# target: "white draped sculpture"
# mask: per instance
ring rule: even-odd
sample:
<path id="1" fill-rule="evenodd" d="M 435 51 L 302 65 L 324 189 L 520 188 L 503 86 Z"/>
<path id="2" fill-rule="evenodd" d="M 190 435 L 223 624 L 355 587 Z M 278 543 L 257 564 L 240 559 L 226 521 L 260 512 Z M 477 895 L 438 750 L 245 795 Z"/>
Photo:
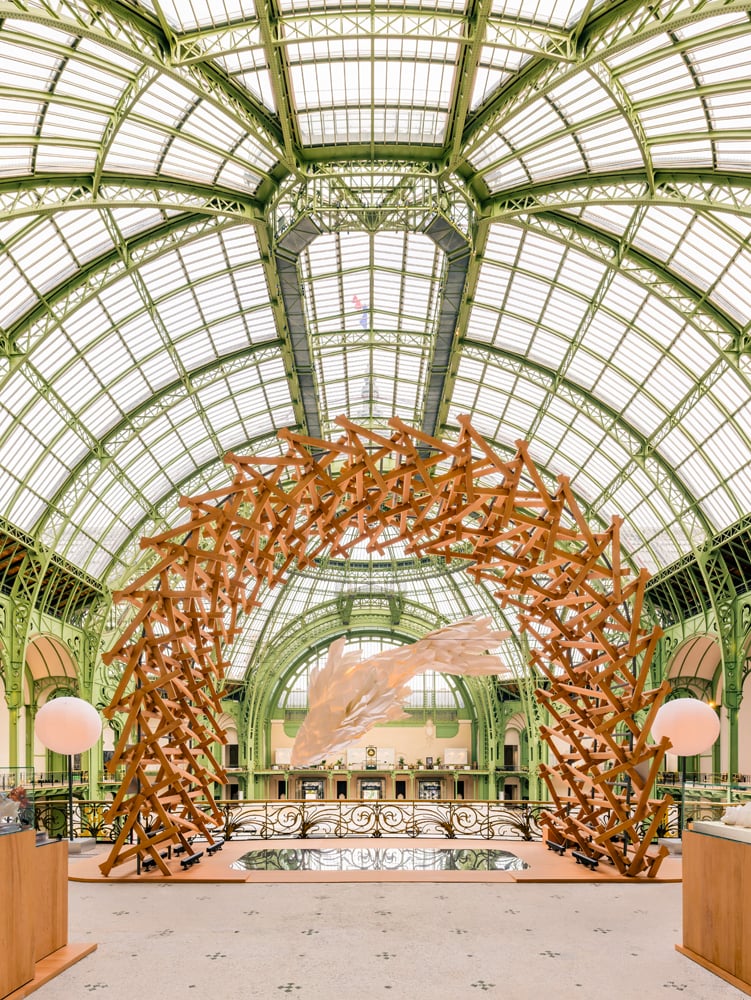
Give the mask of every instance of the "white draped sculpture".
<path id="1" fill-rule="evenodd" d="M 326 663 L 310 673 L 308 713 L 298 732 L 291 754 L 291 766 L 304 766 L 317 763 L 344 750 L 376 724 L 408 718 L 402 706 L 411 694 L 408 682 L 413 676 L 429 669 L 448 674 L 484 676 L 503 673 L 505 667 L 499 657 L 487 652 L 508 637 L 509 633 L 495 630 L 489 617 L 473 617 L 434 631 L 413 644 L 390 649 L 362 661 L 359 650 L 344 651 L 345 637 L 336 640 L 329 649 Z"/>

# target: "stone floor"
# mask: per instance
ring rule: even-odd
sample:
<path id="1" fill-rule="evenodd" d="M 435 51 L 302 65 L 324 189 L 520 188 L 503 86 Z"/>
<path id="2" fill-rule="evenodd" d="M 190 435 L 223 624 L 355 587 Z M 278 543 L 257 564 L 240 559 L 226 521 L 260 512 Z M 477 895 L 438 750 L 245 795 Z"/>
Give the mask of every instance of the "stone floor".
<path id="1" fill-rule="evenodd" d="M 516 1000 L 652 1000 L 679 996 L 684 1000 L 731 1000 L 745 995 L 674 950 L 681 937 L 681 884 L 675 883 L 585 881 L 573 882 L 308 882 L 244 883 L 128 882 L 70 882 L 70 941 L 96 941 L 99 949 L 34 994 L 39 1000 L 78 1000 L 94 993 L 107 1000 L 149 997 L 182 1000 L 263 1000 L 290 995 L 305 1000 L 462 1000 L 484 996 Z"/>

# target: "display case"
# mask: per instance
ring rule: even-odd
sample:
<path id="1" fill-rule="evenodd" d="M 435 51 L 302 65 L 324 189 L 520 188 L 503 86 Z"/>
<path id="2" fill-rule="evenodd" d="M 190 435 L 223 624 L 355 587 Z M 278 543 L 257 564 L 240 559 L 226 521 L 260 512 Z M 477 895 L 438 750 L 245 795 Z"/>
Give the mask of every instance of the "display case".
<path id="1" fill-rule="evenodd" d="M 299 791 L 298 798 L 306 800 L 324 800 L 324 783 L 323 779 L 317 779 L 305 778 L 298 781 Z"/>
<path id="2" fill-rule="evenodd" d="M 426 779 L 420 778 L 418 781 L 418 799 L 423 800 L 440 800 L 442 797 L 442 784 L 440 780 L 434 779 Z"/>
<path id="3" fill-rule="evenodd" d="M 359 779 L 360 793 L 360 798 L 364 800 L 379 800 L 384 797 L 384 793 L 383 789 L 384 783 L 383 779 L 377 778 Z"/>
<path id="4" fill-rule="evenodd" d="M 68 849 L 66 841 L 52 841 L 37 847 L 35 835 L 25 827 L 17 836 L 0 836 L 0 884 L 2 888 L 0 911 L 0 998 L 20 1000 L 98 947 L 95 943 L 68 944 Z"/>
<path id="5" fill-rule="evenodd" d="M 684 831 L 682 836 L 683 944 L 676 946 L 677 950 L 745 993 L 751 995 L 751 951 L 748 945 L 751 934 L 751 896 L 748 888 L 751 883 L 751 843 L 730 839 L 737 828 L 730 826 L 727 830 L 730 836 L 719 830 L 720 823 L 701 823 L 712 832 Z"/>
<path id="6" fill-rule="evenodd" d="M 0 766 L 0 836 L 26 831 L 34 829 L 34 805 L 35 789 L 34 772 L 30 769 L 6 768 Z"/>

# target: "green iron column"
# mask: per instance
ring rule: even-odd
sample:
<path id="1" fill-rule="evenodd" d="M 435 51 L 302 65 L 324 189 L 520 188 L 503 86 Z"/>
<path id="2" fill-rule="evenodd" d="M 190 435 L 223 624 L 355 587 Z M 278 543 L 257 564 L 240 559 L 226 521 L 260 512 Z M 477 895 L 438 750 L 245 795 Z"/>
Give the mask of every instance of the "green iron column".
<path id="1" fill-rule="evenodd" d="M 19 744 L 19 720 L 24 709 L 23 686 L 23 675 L 25 659 L 25 646 L 29 616 L 29 606 L 23 602 L 12 601 L 7 611 L 4 644 L 6 650 L 5 669 L 5 697 L 9 714 L 9 730 L 8 765 L 12 768 L 24 767 L 27 763 L 25 752 L 21 760 Z"/>
<path id="2" fill-rule="evenodd" d="M 79 682 L 79 695 L 83 698 L 96 706 L 95 695 L 95 680 L 99 659 L 99 634 L 93 630 L 85 630 L 82 636 L 78 654 L 76 658 Z M 91 799 L 97 798 L 101 787 L 102 773 L 102 735 L 94 746 L 90 748 L 82 758 L 82 767 L 88 770 L 87 796 Z"/>
<path id="3" fill-rule="evenodd" d="M 488 761 L 487 765 L 488 769 L 488 801 L 494 801 L 497 799 L 497 780 L 496 761 Z"/>
<path id="4" fill-rule="evenodd" d="M 738 718 L 742 697 L 742 670 L 743 666 L 741 625 L 738 598 L 717 602 L 717 623 L 723 658 L 723 694 L 722 703 L 727 713 L 728 723 L 728 774 L 731 780 L 739 770 L 739 747 Z"/>

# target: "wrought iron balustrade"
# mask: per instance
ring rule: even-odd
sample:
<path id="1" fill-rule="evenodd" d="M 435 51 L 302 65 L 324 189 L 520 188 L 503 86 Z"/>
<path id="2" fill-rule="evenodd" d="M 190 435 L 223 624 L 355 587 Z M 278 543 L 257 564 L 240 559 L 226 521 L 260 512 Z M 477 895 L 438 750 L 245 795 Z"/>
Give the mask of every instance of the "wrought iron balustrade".
<path id="1" fill-rule="evenodd" d="M 62 786 L 67 787 L 68 779 L 68 773 L 66 769 L 61 771 L 43 772 L 37 772 L 35 778 L 35 784 L 37 788 L 49 785 Z M 87 770 L 73 769 L 72 778 L 74 784 L 78 784 L 87 783 L 89 779 L 89 773 Z"/>
<path id="2" fill-rule="evenodd" d="M 227 839 L 239 840 L 289 838 L 392 837 L 390 836 L 541 840 L 539 814 L 546 804 L 537 802 L 503 802 L 436 800 L 346 800 L 328 800 L 250 801 L 224 800 L 220 804 L 225 823 L 216 832 Z M 99 843 L 115 842 L 120 831 L 122 818 L 110 822 L 107 818 L 109 803 L 105 801 L 73 799 L 73 830 L 76 837 L 94 837 Z M 35 802 L 35 826 L 52 837 L 68 836 L 68 801 L 62 798 L 37 798 Z M 149 828 L 149 818 L 145 817 L 142 822 Z"/>
<path id="3" fill-rule="evenodd" d="M 216 834 L 229 840 L 314 839 L 356 837 L 379 838 L 384 837 L 522 840 L 541 840 L 540 814 L 550 803 L 540 801 L 353 800 L 224 800 L 219 803 L 224 821 Z M 121 829 L 122 817 L 109 822 L 107 815 L 110 803 L 102 800 L 84 800 L 75 798 L 73 805 L 73 827 L 75 837 L 92 837 L 100 843 L 114 843 Z M 34 803 L 35 827 L 53 837 L 68 837 L 68 801 L 62 796 L 58 798 L 37 797 Z M 685 819 L 719 819 L 728 801 L 688 800 L 685 809 Z M 659 831 L 659 836 L 678 836 L 678 804 L 671 807 L 666 828 Z M 158 820 L 156 815 L 142 818 L 146 829 L 157 826 Z"/>
<path id="4" fill-rule="evenodd" d="M 116 818 L 114 822 L 107 822 L 106 817 L 110 803 L 102 800 L 85 800 L 73 798 L 73 830 L 76 837 L 90 837 L 100 842 L 114 842 L 118 837 L 122 823 L 122 817 Z M 60 837 L 67 838 L 69 831 L 69 809 L 67 797 L 45 798 L 38 797 L 34 800 L 35 822 L 36 829 L 47 833 L 50 838 Z"/>
<path id="5" fill-rule="evenodd" d="M 222 808 L 225 819 L 223 834 L 228 839 L 316 838 L 371 837 L 377 838 L 390 836 L 540 840 L 542 835 L 538 817 L 546 803 L 436 800 L 308 800 L 264 801 L 224 802 Z"/>

